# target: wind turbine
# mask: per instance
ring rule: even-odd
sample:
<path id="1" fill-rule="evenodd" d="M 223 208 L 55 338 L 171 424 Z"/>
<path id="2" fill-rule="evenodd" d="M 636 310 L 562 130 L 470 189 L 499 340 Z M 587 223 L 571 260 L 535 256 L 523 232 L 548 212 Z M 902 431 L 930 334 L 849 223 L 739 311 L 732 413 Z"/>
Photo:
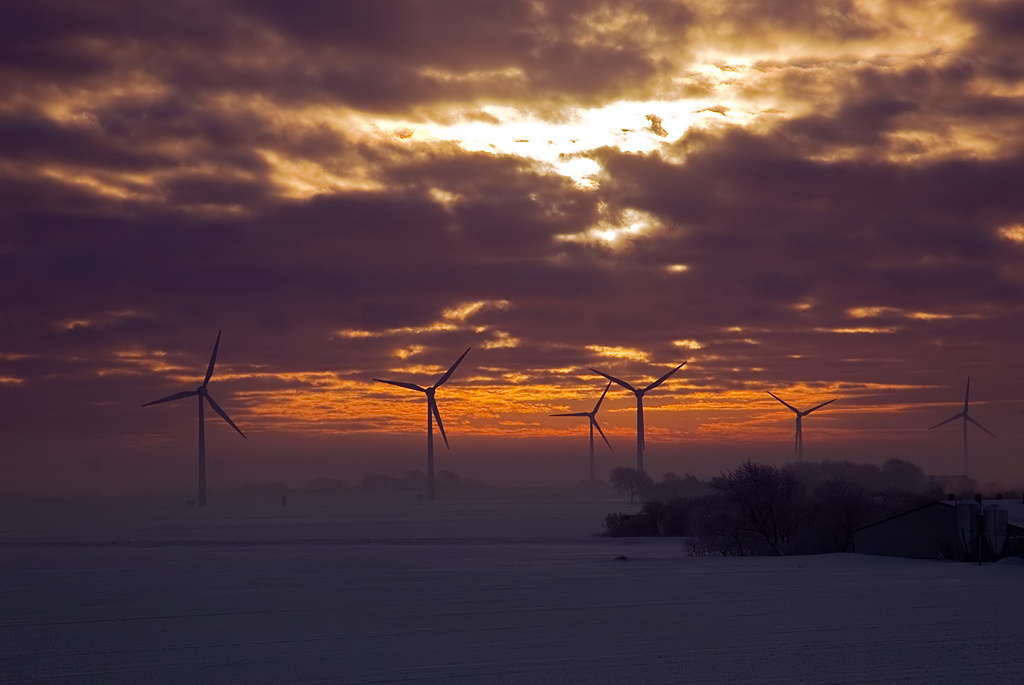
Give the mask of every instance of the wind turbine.
<path id="1" fill-rule="evenodd" d="M 968 377 L 964 402 L 963 410 L 955 415 L 929 428 L 929 430 L 933 429 L 960 418 L 963 418 L 963 447 L 964 469 L 964 475 L 968 476 L 968 452 L 967 425 L 968 421 L 993 437 L 996 436 L 969 415 L 969 401 L 970 377 Z"/>
<path id="2" fill-rule="evenodd" d="M 468 348 L 439 379 L 434 385 L 426 388 L 411 383 L 374 378 L 373 381 L 385 383 L 425 393 L 427 400 L 427 494 L 428 500 L 435 500 L 433 437 L 433 419 L 435 418 L 447 448 L 448 443 L 436 402 L 435 397 L 435 390 L 446 382 L 467 354 L 472 348 Z"/>
<path id="3" fill-rule="evenodd" d="M 591 412 L 586 412 L 555 414 L 549 416 L 556 417 L 587 417 L 589 421 L 590 461 L 590 480 L 592 483 L 596 481 L 595 474 L 594 444 L 594 430 L 595 426 L 611 451 L 612 448 L 596 419 L 596 414 L 600 406 L 612 383 L 610 380 L 604 391 Z"/>
<path id="4" fill-rule="evenodd" d="M 643 411 L 642 399 L 645 394 L 658 386 L 684 366 L 688 362 L 684 362 L 644 388 L 639 389 L 624 381 L 593 368 L 590 370 L 634 393 L 637 401 L 637 471 L 643 474 L 643 453 L 645 445 Z"/>
<path id="5" fill-rule="evenodd" d="M 206 466 L 204 416 L 204 402 L 208 402 L 215 412 L 222 418 L 244 438 L 244 434 L 209 394 L 207 387 L 213 373 L 221 335 L 221 331 L 219 331 L 203 383 L 196 390 L 179 392 L 174 394 L 142 405 L 143 407 L 195 396 L 198 396 L 199 442 L 199 469 L 198 502 L 199 506 L 206 506 Z"/>
<path id="6" fill-rule="evenodd" d="M 803 458 L 802 418 L 819 409 L 835 401 L 840 398 L 835 398 L 825 402 L 805 411 L 801 411 L 791 405 L 769 391 L 768 394 L 784 405 L 796 414 L 795 450 L 798 460 L 802 462 Z"/>

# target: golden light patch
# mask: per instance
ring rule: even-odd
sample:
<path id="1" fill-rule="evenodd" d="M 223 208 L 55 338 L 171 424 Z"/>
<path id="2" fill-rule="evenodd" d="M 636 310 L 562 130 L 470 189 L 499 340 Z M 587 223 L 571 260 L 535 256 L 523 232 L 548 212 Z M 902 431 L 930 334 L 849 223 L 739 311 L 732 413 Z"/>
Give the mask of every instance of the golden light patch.
<path id="1" fill-rule="evenodd" d="M 423 346 L 415 345 L 408 348 L 401 348 L 395 351 L 394 354 L 401 359 L 405 359 L 409 357 L 420 353 L 424 350 Z"/>
<path id="2" fill-rule="evenodd" d="M 76 319 L 69 319 L 58 322 L 56 326 L 59 330 L 70 331 L 82 328 L 91 328 L 99 326 L 110 325 L 116 324 L 121 319 L 139 316 L 139 312 L 132 310 L 117 310 L 113 311 L 107 311 L 95 316 Z"/>
<path id="3" fill-rule="evenodd" d="M 338 337 L 349 338 L 373 338 L 386 337 L 401 334 L 416 334 L 459 330 L 456 325 L 446 322 L 436 322 L 423 326 L 394 328 L 376 332 L 361 330 L 344 329 L 334 332 Z"/>
<path id="4" fill-rule="evenodd" d="M 503 331 L 495 331 L 495 339 L 488 341 L 483 344 L 484 349 L 514 348 L 519 346 L 520 340 Z"/>
<path id="5" fill-rule="evenodd" d="M 169 363 L 164 359 L 168 356 L 166 351 L 160 350 L 145 350 L 136 348 L 115 350 L 112 354 L 113 358 L 122 365 L 118 373 L 125 374 L 140 374 L 147 373 L 168 375 L 179 380 L 186 379 L 191 379 L 195 377 L 186 375 L 187 370 L 178 365 Z"/>
<path id="6" fill-rule="evenodd" d="M 58 324 L 59 328 L 65 331 L 72 331 L 81 328 L 91 328 L 94 324 L 93 320 L 89 319 L 78 319 L 74 320 L 69 320 L 63 321 Z"/>
<path id="7" fill-rule="evenodd" d="M 1000 227 L 997 231 L 998 236 L 1013 243 L 1024 244 L 1024 224 L 1016 224 L 1014 225 Z"/>
<path id="8" fill-rule="evenodd" d="M 616 218 L 608 218 L 601 221 L 582 232 L 570 234 L 557 234 L 554 239 L 565 242 L 573 242 L 587 244 L 596 244 L 613 249 L 625 247 L 634 240 L 657 232 L 660 226 L 656 218 L 645 212 L 630 209 L 623 212 Z"/>
<path id="9" fill-rule="evenodd" d="M 645 362 L 649 361 L 647 353 L 637 349 L 622 347 L 614 347 L 594 345 L 588 345 L 584 348 L 603 357 L 627 359 L 635 361 L 641 361 Z"/>
<path id="10" fill-rule="evenodd" d="M 444 373 L 448 368 L 437 365 L 408 365 L 401 367 L 395 367 L 388 369 L 388 373 L 394 374 L 413 375 L 436 375 Z"/>
<path id="11" fill-rule="evenodd" d="M 445 208 L 450 209 L 460 198 L 459 194 L 436 188 L 430 188 L 429 193 L 430 197 Z"/>
<path id="12" fill-rule="evenodd" d="M 471 316 L 486 309 L 492 309 L 500 311 L 506 311 L 510 305 L 509 301 L 505 300 L 483 300 L 479 301 L 463 303 L 451 308 L 445 309 L 442 313 L 443 318 L 451 320 L 465 321 Z"/>
<path id="13" fill-rule="evenodd" d="M 898 314 L 902 311 L 897 308 L 886 306 L 866 306 L 847 309 L 846 314 L 853 318 L 875 318 L 883 315 L 892 314 Z"/>
<path id="14" fill-rule="evenodd" d="M 690 266 L 685 264 L 673 264 L 665 266 L 665 270 L 670 273 L 682 273 L 688 271 L 690 268 Z"/>
<path id="15" fill-rule="evenodd" d="M 892 334 L 899 330 L 894 327 L 859 327 L 829 328 L 818 327 L 813 330 L 820 333 L 849 334 Z"/>
<path id="16" fill-rule="evenodd" d="M 381 191 L 387 187 L 371 176 L 369 170 L 360 171 L 357 166 L 346 169 L 346 177 L 331 172 L 321 165 L 311 161 L 288 159 L 274 151 L 266 150 L 255 150 L 264 158 L 271 170 L 271 177 L 282 196 L 295 199 L 306 199 L 317 195 L 347 191 Z"/>
<path id="17" fill-rule="evenodd" d="M 673 345 L 684 349 L 695 350 L 699 350 L 704 348 L 704 345 L 695 340 L 685 339 L 683 340 L 677 340 L 673 341 Z"/>
<path id="18" fill-rule="evenodd" d="M 24 379 L 16 377 L 10 376 L 0 376 L 0 385 L 18 385 L 23 383 Z"/>
<path id="19" fill-rule="evenodd" d="M 954 319 L 953 315 L 941 313 L 925 312 L 919 311 L 917 312 L 913 312 L 906 315 L 907 317 L 912 319 L 929 321 L 930 320 L 945 320 Z"/>

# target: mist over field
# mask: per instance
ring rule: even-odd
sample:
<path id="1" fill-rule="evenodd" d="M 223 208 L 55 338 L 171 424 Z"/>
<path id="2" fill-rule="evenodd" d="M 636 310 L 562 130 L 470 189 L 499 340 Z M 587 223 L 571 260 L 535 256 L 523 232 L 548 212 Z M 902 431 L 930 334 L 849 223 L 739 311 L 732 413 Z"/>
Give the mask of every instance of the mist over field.
<path id="1" fill-rule="evenodd" d="M 6 683 L 208 682 L 231 683 L 569 683 L 788 682 L 847 683 L 1014 682 L 1024 665 L 1017 645 L 1019 607 L 1007 589 L 1017 586 L 1024 569 L 1018 560 L 979 565 L 838 554 L 782 558 L 689 557 L 682 539 L 621 539 L 597 535 L 604 512 L 632 510 L 621 497 L 569 489 L 523 489 L 458 495 L 428 503 L 395 493 L 291 493 L 285 507 L 274 497 L 255 494 L 215 498 L 206 509 L 186 508 L 178 497 L 0 503 L 0 551 L 4 568 L 0 583 L 0 680 Z"/>

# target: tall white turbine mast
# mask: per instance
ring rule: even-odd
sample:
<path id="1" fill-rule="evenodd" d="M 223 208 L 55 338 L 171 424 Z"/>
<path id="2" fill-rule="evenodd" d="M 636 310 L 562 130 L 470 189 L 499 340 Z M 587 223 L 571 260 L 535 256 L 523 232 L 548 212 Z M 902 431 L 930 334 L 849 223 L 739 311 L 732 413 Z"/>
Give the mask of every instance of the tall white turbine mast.
<path id="1" fill-rule="evenodd" d="M 142 405 L 144 407 L 194 396 L 198 396 L 199 442 L 199 467 L 198 502 L 199 506 L 206 506 L 207 498 L 204 411 L 204 403 L 208 402 L 215 412 L 222 418 L 245 439 L 245 435 L 217 403 L 209 393 L 207 387 L 213 373 L 219 346 L 221 331 L 219 331 L 203 383 L 196 390 L 179 392 L 174 394 Z"/>
<path id="2" fill-rule="evenodd" d="M 642 389 L 636 388 L 627 382 L 595 369 L 591 368 L 592 371 L 632 392 L 635 396 L 637 401 L 637 471 L 643 474 L 643 454 L 645 446 L 644 431 L 643 408 L 642 401 L 645 394 L 657 387 L 684 366 L 688 362 L 684 362 Z"/>
<path id="3" fill-rule="evenodd" d="M 587 417 L 589 422 L 589 450 L 590 480 L 592 483 L 596 481 L 595 470 L 594 443 L 594 428 L 596 428 L 612 452 L 612 448 L 596 419 L 596 415 L 602 402 L 612 383 L 610 380 L 604 391 L 591 412 L 585 412 L 554 414 L 549 416 L 556 417 Z"/>
<path id="4" fill-rule="evenodd" d="M 767 393 L 795 413 L 796 417 L 795 446 L 795 451 L 798 461 L 803 461 L 803 447 L 802 424 L 802 419 L 813 412 L 835 401 L 840 398 L 835 398 L 825 402 L 805 411 L 801 411 L 783 400 L 771 392 Z"/>
<path id="5" fill-rule="evenodd" d="M 467 349 L 439 379 L 434 385 L 425 388 L 412 383 L 374 378 L 374 381 L 393 385 L 425 393 L 427 401 L 427 496 L 429 500 L 435 500 L 433 436 L 433 418 L 436 420 L 446 446 L 449 447 L 441 418 L 436 404 L 435 395 L 436 389 L 446 382 L 471 349 Z"/>
<path id="6" fill-rule="evenodd" d="M 964 401 L 963 410 L 955 415 L 929 428 L 929 430 L 933 429 L 958 419 L 963 419 L 963 451 L 964 475 L 968 476 L 968 448 L 967 427 L 968 421 L 993 437 L 996 436 L 969 415 L 969 403 L 970 377 L 968 377 Z"/>

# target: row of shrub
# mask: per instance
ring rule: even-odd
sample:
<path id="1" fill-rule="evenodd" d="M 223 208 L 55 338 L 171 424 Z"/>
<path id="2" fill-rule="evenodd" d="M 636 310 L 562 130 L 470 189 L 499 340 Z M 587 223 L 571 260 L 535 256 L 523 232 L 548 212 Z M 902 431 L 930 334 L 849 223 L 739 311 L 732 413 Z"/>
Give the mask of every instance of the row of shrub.
<path id="1" fill-rule="evenodd" d="M 892 464 L 862 471 L 871 477 L 872 489 L 848 474 L 836 475 L 836 471 L 856 471 L 802 464 L 783 467 L 747 462 L 704 483 L 690 476 L 681 479 L 671 474 L 659 484 L 633 469 L 616 468 L 610 480 L 619 491 L 643 499 L 639 514 L 608 513 L 604 523 L 606 534 L 613 536 L 687 536 L 691 553 L 721 555 L 800 554 L 848 551 L 852 545 L 854 530 L 876 520 L 940 496 L 917 466 L 895 459 Z M 880 476 L 884 471 L 899 478 Z"/>

